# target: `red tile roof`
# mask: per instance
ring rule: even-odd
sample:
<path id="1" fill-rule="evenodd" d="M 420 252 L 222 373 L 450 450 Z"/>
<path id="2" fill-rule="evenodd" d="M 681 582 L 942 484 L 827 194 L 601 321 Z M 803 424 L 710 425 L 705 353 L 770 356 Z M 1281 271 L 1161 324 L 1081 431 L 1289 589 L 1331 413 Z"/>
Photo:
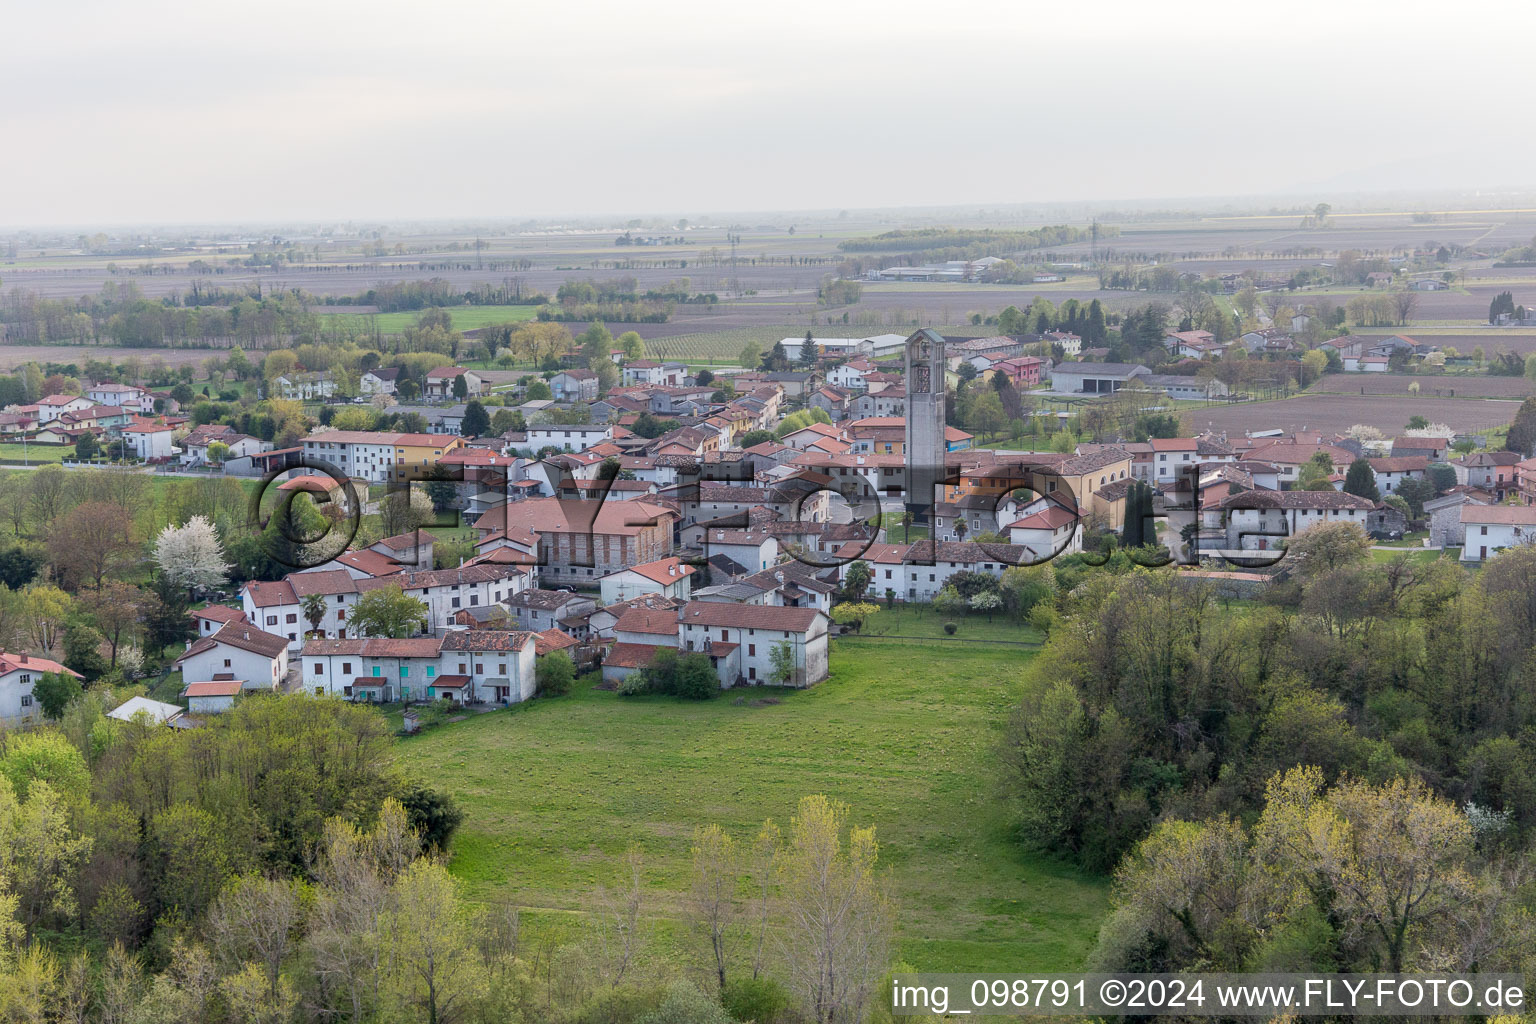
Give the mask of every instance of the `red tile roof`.
<path id="1" fill-rule="evenodd" d="M 753 606 L 720 602 L 692 602 L 684 607 L 680 622 L 686 625 L 694 625 L 739 628 L 757 628 L 776 631 L 807 632 L 823 614 L 818 609 L 774 606 Z"/>

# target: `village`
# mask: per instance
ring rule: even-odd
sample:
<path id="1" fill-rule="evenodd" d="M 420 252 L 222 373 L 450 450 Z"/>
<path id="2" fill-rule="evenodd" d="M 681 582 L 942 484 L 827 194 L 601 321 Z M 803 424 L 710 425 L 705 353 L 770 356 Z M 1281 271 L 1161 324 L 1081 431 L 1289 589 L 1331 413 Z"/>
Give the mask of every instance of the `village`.
<path id="1" fill-rule="evenodd" d="M 950 339 L 924 329 L 908 337 L 783 339 L 782 355 L 800 370 L 701 374 L 682 364 L 612 355 L 623 381 L 600 394 L 591 370 L 565 369 L 545 375 L 553 397 L 519 405 L 524 429 L 465 437 L 466 406 L 491 390 L 473 371 L 449 365 L 427 373 L 424 412 L 436 433 L 317 428 L 284 448 L 215 424 L 192 427 L 146 388 L 105 382 L 7 409 L 0 418 L 39 444 L 88 432 L 126 445 L 150 467 L 257 479 L 281 498 L 326 509 L 332 527 L 394 495 L 429 490 L 441 526 L 470 532 L 472 553 L 450 566 L 435 558 L 432 525 L 336 551 L 274 579 L 245 581 L 231 601 L 194 607 L 195 636 L 175 664 L 184 680 L 180 704 L 149 702 L 158 720 L 192 722 L 254 691 L 298 692 L 364 702 L 502 708 L 537 695 L 539 662 L 552 654 L 620 689 L 671 656 L 702 656 L 718 686 L 813 686 L 827 677 L 829 640 L 849 627 L 840 606 L 942 603 L 953 579 L 1000 578 L 1011 568 L 1140 545 L 1197 579 L 1247 586 L 1282 571 L 1288 541 L 1321 523 L 1354 523 L 1385 547 L 1443 551 L 1471 566 L 1536 539 L 1536 459 L 1426 424 L 1392 437 L 1269 430 L 1078 442 L 1065 451 L 986 445 L 945 419 L 956 384 L 1000 377 L 1020 394 L 1142 398 L 1144 411 L 1188 394 L 1192 378 L 1150 375 L 1142 365 L 1084 362 L 1076 335 Z M 70 671 L 54 661 L 10 654 L 0 682 L 0 717 L 20 725 L 35 718 L 30 688 L 43 672 Z M 414 613 L 388 636 L 359 631 L 348 616 L 368 593 L 401 594 Z M 1332 343 L 1351 373 L 1409 343 L 1390 338 L 1372 345 Z M 326 399 L 330 375 L 294 373 L 271 384 Z M 1170 353 L 1212 355 L 1203 331 L 1168 332 Z M 371 400 L 393 394 L 397 374 L 379 368 L 362 378 Z M 632 430 L 641 416 L 664 417 L 677 425 L 649 438 Z M 1200 397 L 1215 398 L 1221 381 L 1209 376 Z"/>

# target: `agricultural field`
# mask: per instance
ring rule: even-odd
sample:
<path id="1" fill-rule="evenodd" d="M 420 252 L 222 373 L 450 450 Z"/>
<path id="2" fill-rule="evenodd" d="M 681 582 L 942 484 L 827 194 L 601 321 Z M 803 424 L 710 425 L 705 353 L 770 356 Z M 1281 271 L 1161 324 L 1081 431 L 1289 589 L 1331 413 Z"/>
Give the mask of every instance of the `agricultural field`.
<path id="1" fill-rule="evenodd" d="M 467 812 L 450 867 L 476 899 L 508 899 L 524 909 L 525 928 L 535 932 L 565 929 L 597 885 L 610 883 L 619 858 L 632 845 L 643 854 L 653 935 L 663 955 L 682 960 L 694 939 L 682 918 L 694 827 L 715 822 L 746 839 L 768 818 L 784 824 L 801 795 L 824 793 L 851 805 L 850 821 L 874 824 L 898 911 L 898 958 L 921 970 L 1067 970 L 1083 963 L 1107 904 L 1107 880 L 1025 852 L 1013 834 L 994 751 L 1030 652 L 1025 648 L 982 642 L 944 644 L 937 657 L 932 642 L 853 637 L 833 642 L 830 680 L 806 691 L 731 691 L 709 702 L 680 702 L 670 698 L 626 698 L 587 687 L 567 696 L 473 717 L 401 743 L 403 766 L 453 793 Z"/>
<path id="2" fill-rule="evenodd" d="M 137 358 L 150 365 L 157 360 L 168 366 L 199 365 L 211 356 L 224 355 L 222 351 L 199 348 L 153 348 L 82 345 L 32 345 L 0 343 L 0 370 L 9 371 L 29 362 L 84 365 L 89 358 L 117 363 L 130 358 Z"/>
<path id="3" fill-rule="evenodd" d="M 468 331 L 499 323 L 528 321 L 534 319 L 538 307 L 533 305 L 499 305 L 477 306 L 466 305 L 444 308 L 452 319 L 454 328 L 460 331 Z M 399 333 L 414 324 L 420 315 L 420 311 L 381 313 L 362 311 L 358 312 L 334 312 L 326 314 L 327 319 L 334 322 L 337 318 L 364 317 L 381 331 L 390 334 Z"/>
<path id="4" fill-rule="evenodd" d="M 1519 407 L 1518 401 L 1501 399 L 1437 398 L 1420 395 L 1405 403 L 1402 396 L 1383 395 L 1311 394 L 1271 401 L 1211 406 L 1188 413 L 1193 430 L 1213 429 L 1239 435 L 1247 431 L 1279 429 L 1289 432 L 1301 430 L 1342 433 L 1358 423 L 1374 426 L 1391 436 L 1402 431 L 1410 415 L 1422 415 L 1431 422 L 1444 423 L 1459 432 L 1483 432 L 1508 427 Z"/>
<path id="5" fill-rule="evenodd" d="M 1506 377 L 1477 374 L 1460 374 L 1422 375 L 1387 373 L 1336 373 L 1326 375 L 1308 389 L 1308 394 L 1334 394 L 1357 395 L 1391 395 L 1404 396 L 1413 394 L 1412 386 L 1418 384 L 1417 397 L 1443 397 L 1521 399 L 1532 396 L 1536 383 L 1521 377 Z"/>

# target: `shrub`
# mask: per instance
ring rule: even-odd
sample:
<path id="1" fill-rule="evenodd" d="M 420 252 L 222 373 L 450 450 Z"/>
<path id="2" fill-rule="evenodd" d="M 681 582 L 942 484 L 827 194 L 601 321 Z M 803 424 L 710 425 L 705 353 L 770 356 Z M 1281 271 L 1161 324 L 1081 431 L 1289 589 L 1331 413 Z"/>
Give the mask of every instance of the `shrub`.
<path id="1" fill-rule="evenodd" d="M 554 651 L 538 660 L 536 667 L 537 693 L 541 696 L 557 696 L 569 693 L 575 678 L 574 662 L 566 651 Z"/>
<path id="2" fill-rule="evenodd" d="M 954 635 L 957 631 L 958 628 L 956 623 L 952 621 L 944 623 L 943 627 L 944 631 L 947 635 Z"/>
<path id="3" fill-rule="evenodd" d="M 731 1016 L 740 1021 L 752 1021 L 756 1024 L 774 1024 L 789 1006 L 790 1001 L 788 993 L 775 981 L 767 977 L 753 978 L 744 977 L 727 983 L 722 999 L 722 1003 Z"/>

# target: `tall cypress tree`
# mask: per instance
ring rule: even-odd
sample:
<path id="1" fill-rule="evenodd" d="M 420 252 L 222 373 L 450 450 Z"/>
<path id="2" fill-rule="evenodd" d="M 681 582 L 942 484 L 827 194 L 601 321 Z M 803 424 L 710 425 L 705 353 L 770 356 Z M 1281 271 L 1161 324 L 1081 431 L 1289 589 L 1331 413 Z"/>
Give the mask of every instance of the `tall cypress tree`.
<path id="1" fill-rule="evenodd" d="M 1376 502 L 1380 500 L 1380 494 L 1373 471 L 1368 461 L 1364 458 L 1353 461 L 1347 471 L 1343 487 L 1344 492 Z"/>

